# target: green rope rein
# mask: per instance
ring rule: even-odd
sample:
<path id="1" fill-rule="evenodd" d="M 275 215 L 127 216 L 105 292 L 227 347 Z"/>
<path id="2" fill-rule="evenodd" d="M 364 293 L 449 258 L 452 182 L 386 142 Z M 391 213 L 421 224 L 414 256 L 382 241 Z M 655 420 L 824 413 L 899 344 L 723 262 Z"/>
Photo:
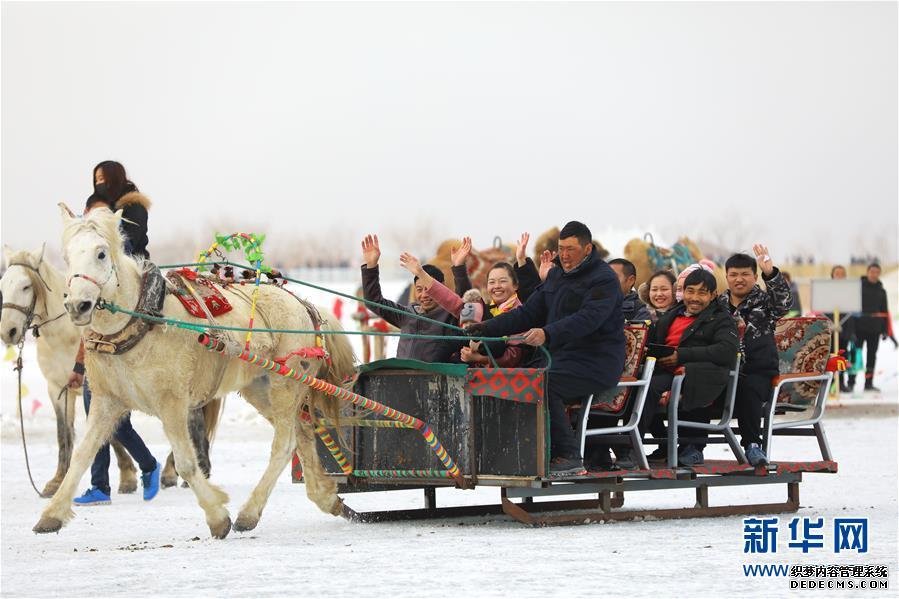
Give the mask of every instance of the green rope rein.
<path id="1" fill-rule="evenodd" d="M 363 335 L 426 339 L 495 341 L 504 342 L 524 339 L 521 335 L 513 336 L 489 337 L 462 335 L 429 335 L 409 333 L 346 331 L 275 329 L 254 327 L 252 331 L 258 333 L 346 335 Z M 151 322 L 201 333 L 211 330 L 246 332 L 252 329 L 246 327 L 219 325 L 208 323 L 202 325 L 172 318 L 151 315 L 132 311 L 102 299 L 98 304 L 98 309 L 104 309 L 113 314 L 120 313 Z M 462 328 L 413 313 L 333 290 L 304 281 L 283 276 L 281 278 L 287 281 L 371 305 L 440 325 L 455 331 L 464 332 Z M 226 261 L 190 263 L 158 266 L 161 269 L 185 268 L 184 267 L 224 265 L 255 271 L 254 267 Z M 551 357 L 546 347 L 538 346 L 547 358 L 547 370 L 551 365 Z M 496 363 L 486 344 L 485 347 L 495 367 Z"/>

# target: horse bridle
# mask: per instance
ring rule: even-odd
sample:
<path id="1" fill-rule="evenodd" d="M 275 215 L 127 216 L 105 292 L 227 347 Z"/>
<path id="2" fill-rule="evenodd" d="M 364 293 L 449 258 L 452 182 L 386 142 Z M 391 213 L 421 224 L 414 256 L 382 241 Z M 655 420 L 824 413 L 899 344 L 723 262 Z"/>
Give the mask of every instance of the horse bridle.
<path id="1" fill-rule="evenodd" d="M 26 308 L 17 304 L 2 302 L 2 291 L 0 291 L 0 309 L 10 309 L 18 311 L 24 314 L 26 320 L 24 330 L 27 331 L 32 325 L 37 298 L 37 291 L 32 292 L 33 297 L 30 306 Z M 7 268 L 18 266 L 31 270 L 35 273 L 48 292 L 53 292 L 50 288 L 39 271 L 40 261 L 37 268 L 29 264 L 28 263 L 10 263 Z M 40 325 L 35 325 L 35 330 L 40 326 L 58 318 L 57 317 L 49 321 L 45 322 Z"/>
<path id="2" fill-rule="evenodd" d="M 94 278 L 86 274 L 78 273 L 71 275 L 67 281 L 66 288 L 70 288 L 72 280 L 78 278 L 84 279 L 94 284 L 102 291 L 103 288 L 115 274 L 118 287 L 118 278 L 115 266 L 113 265 L 105 281 L 99 282 Z"/>

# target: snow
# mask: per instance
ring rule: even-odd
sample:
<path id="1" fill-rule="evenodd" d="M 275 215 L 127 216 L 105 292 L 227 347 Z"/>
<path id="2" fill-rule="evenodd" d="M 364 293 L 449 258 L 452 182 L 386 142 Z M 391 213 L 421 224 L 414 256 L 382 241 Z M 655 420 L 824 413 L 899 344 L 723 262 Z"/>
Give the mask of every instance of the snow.
<path id="1" fill-rule="evenodd" d="M 781 516 L 777 555 L 744 555 L 742 517 L 612 523 L 533 529 L 501 517 L 437 520 L 408 523 L 355 524 L 319 512 L 285 471 L 277 484 L 257 530 L 218 541 L 210 538 L 202 513 L 189 489 L 165 489 L 150 503 L 138 495 L 113 495 L 112 505 L 76 509 L 76 518 L 58 534 L 36 535 L 31 532 L 46 501 L 36 497 L 27 480 L 15 408 L 15 381 L 10 362 L 1 362 L 2 476 L 0 480 L 0 591 L 3 597 L 196 596 L 518 596 L 790 596 L 787 578 L 744 578 L 741 564 L 890 564 L 893 588 L 875 596 L 895 596 L 897 555 L 897 353 L 888 342 L 879 353 L 881 398 L 845 398 L 829 407 L 824 424 L 840 468 L 839 474 L 805 474 L 799 516 L 824 519 L 829 528 L 834 517 L 869 517 L 869 553 L 834 554 L 831 546 L 805 553 L 787 548 L 789 515 Z M 230 396 L 212 453 L 213 479 L 230 494 L 232 518 L 250 492 L 267 462 L 271 428 L 237 397 Z M 40 487 L 52 473 L 56 461 L 55 428 L 30 343 L 25 347 L 25 423 L 32 468 Z M 780 502 L 786 499 L 785 485 L 710 489 L 711 504 Z M 348 504 L 359 510 L 421 507 L 421 491 L 344 495 Z M 624 508 L 691 506 L 694 493 L 682 490 L 629 493 Z M 438 489 L 438 504 L 453 505 L 498 502 L 499 490 L 480 487 L 473 491 Z M 159 460 L 169 452 L 158 420 L 136 413 L 132 421 Z M 777 438 L 776 457 L 816 459 L 817 445 L 812 438 Z M 725 458 L 727 451 L 717 444 L 706 451 L 706 458 Z M 79 406 L 75 430 L 84 431 L 83 412 Z M 394 297 L 402 284 L 385 285 Z M 89 487 L 89 474 L 84 474 L 79 490 Z M 31 414 L 33 398 L 45 404 Z"/>

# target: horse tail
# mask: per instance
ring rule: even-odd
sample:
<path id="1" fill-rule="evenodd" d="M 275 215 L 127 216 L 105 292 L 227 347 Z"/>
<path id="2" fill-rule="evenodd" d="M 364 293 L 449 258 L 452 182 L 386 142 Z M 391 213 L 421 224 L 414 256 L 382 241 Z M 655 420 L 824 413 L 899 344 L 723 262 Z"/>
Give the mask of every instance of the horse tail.
<path id="1" fill-rule="evenodd" d="M 203 408 L 203 415 L 205 424 L 206 438 L 210 446 L 214 439 L 224 406 L 225 398 L 214 398 L 207 403 Z"/>
<path id="2" fill-rule="evenodd" d="M 320 378 L 339 387 L 345 386 L 354 377 L 356 358 L 347 335 L 337 334 L 324 335 L 324 345 L 329 355 L 329 363 L 323 365 L 322 374 Z M 321 392 L 313 390 L 310 399 L 310 413 L 318 412 L 336 424 L 336 428 L 340 437 L 339 418 L 343 402 L 336 398 Z M 343 331 L 339 320 L 330 313 L 320 310 L 322 321 L 322 329 L 329 331 Z M 341 438 L 341 445 L 347 447 L 345 440 Z"/>

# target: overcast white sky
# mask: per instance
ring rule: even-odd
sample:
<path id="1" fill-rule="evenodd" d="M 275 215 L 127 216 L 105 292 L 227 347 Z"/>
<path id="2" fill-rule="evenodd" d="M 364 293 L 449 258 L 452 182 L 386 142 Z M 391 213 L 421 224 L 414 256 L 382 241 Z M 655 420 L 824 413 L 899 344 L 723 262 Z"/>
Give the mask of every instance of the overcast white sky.
<path id="1" fill-rule="evenodd" d="M 177 234 L 196 238 L 196 250 L 209 245 L 213 222 L 269 232 L 269 239 L 331 234 L 334 248 L 355 248 L 363 231 L 427 232 L 436 238 L 470 233 L 479 245 L 579 218 L 598 232 L 655 230 L 671 237 L 680 232 L 745 245 L 758 239 L 769 242 L 776 257 L 799 251 L 838 261 L 869 250 L 895 258 L 897 238 L 897 3 L 247 3 L 2 3 L 2 239 L 11 246 L 59 245 L 60 223 L 55 204 L 63 199 L 79 211 L 90 190 L 91 166 L 104 159 L 118 159 L 152 200 L 150 249 Z"/>

